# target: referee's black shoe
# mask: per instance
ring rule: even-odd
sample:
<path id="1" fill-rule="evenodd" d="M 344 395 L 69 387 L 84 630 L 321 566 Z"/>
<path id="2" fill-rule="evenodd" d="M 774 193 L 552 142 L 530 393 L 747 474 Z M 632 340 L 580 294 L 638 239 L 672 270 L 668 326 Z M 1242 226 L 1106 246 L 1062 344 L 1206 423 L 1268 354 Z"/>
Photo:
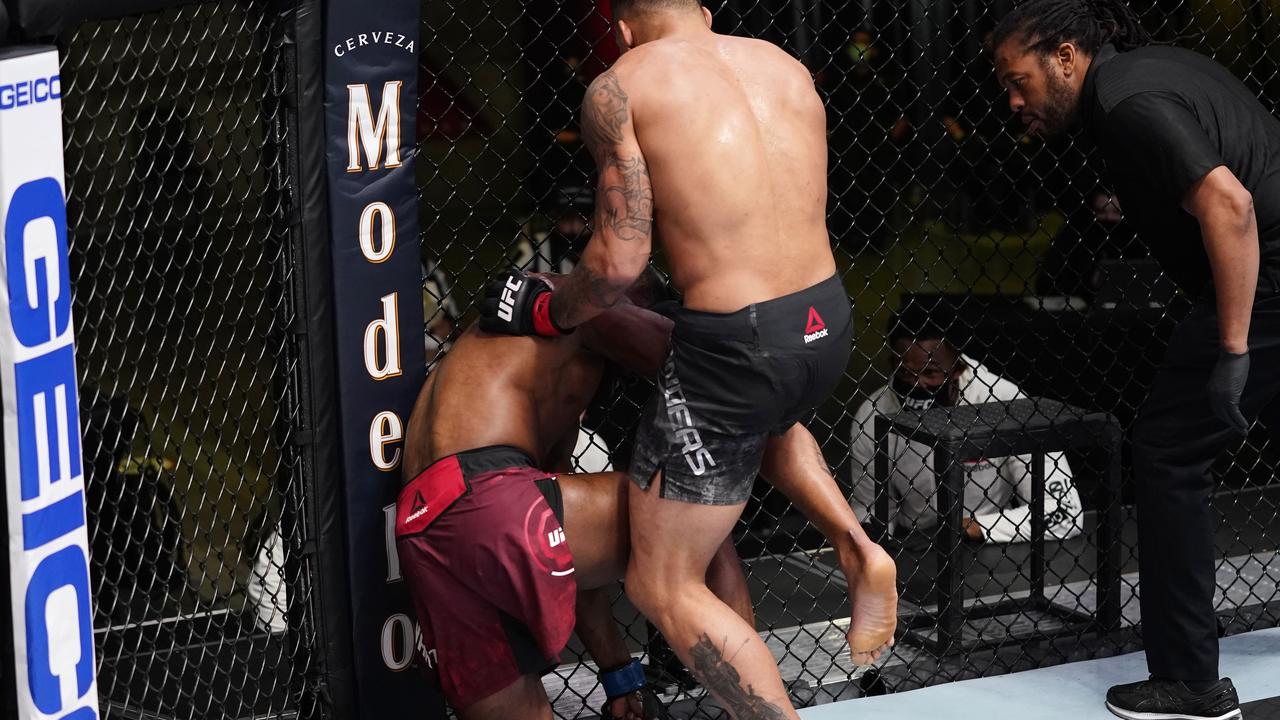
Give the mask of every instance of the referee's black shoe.
<path id="1" fill-rule="evenodd" d="M 1193 690 L 1180 681 L 1151 678 L 1145 681 L 1114 686 L 1107 691 L 1106 706 L 1114 714 L 1127 720 L 1240 720 L 1242 716 L 1236 691 L 1230 679 L 1225 677 L 1200 692 Z"/>

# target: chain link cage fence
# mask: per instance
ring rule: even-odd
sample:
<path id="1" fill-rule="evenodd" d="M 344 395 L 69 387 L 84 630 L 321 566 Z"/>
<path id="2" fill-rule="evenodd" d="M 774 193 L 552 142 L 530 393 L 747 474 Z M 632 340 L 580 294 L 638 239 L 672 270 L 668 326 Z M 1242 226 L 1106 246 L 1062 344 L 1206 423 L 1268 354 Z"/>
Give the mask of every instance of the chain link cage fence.
<path id="1" fill-rule="evenodd" d="M 61 54 L 70 246 L 81 392 L 100 698 L 106 718 L 240 718 L 308 715 L 298 690 L 313 642 L 286 618 L 286 608 L 307 606 L 305 585 L 284 582 L 286 550 L 295 554 L 303 539 L 294 515 L 302 493 L 292 446 L 286 381 L 295 364 L 286 331 L 294 318 L 287 289 L 292 281 L 283 161 L 282 34 L 269 2 L 198 2 L 128 18 L 85 22 L 57 39 Z"/>
<path id="2" fill-rule="evenodd" d="M 849 502 L 898 561 L 900 627 L 913 629 L 871 670 L 852 667 L 847 654 L 848 588 L 821 536 L 778 494 L 760 482 L 733 536 L 747 569 L 759 629 L 774 652 L 796 704 L 808 705 L 1102 656 L 1139 649 L 1135 520 L 1127 436 L 1173 327 L 1189 308 L 1123 218 L 1123 204 L 1101 180 L 1099 160 L 1077 141 L 1046 144 L 1024 133 L 995 80 L 987 44 L 996 23 L 1013 2 L 931 1 L 715 0 L 709 4 L 717 31 L 770 39 L 809 67 L 829 113 L 829 225 L 840 274 L 855 305 L 856 347 L 841 386 L 808 423 Z M 424 2 L 418 129 L 428 347 L 436 353 L 469 324 L 483 280 L 504 266 L 567 272 L 589 236 L 594 168 L 579 136 L 577 115 L 587 84 L 616 57 L 606 8 L 594 0 L 523 4 L 514 0 Z M 1025 417 L 1007 409 L 1015 396 L 1058 401 L 1117 425 L 1125 434 L 1110 466 L 1106 447 L 1041 443 L 1035 454 L 968 461 L 956 497 L 986 539 L 968 539 L 964 525 L 939 533 L 939 488 L 928 446 L 890 437 L 888 479 L 876 485 L 874 418 L 900 409 L 886 390 L 897 363 L 890 335 L 946 340 L 959 354 L 954 371 L 963 404 L 1002 402 L 1001 417 Z M 1257 425 L 1215 465 L 1218 557 L 1216 611 L 1224 634 L 1275 626 L 1280 619 L 1280 562 L 1277 558 L 1277 447 Z M 1132 4 L 1159 41 L 1199 50 L 1232 68 L 1273 111 L 1280 96 L 1277 2 L 1137 0 Z M 627 467 L 630 432 L 652 385 L 636 380 L 591 412 L 584 424 L 583 465 Z M 709 697 L 682 677 L 662 642 L 619 594 L 615 614 L 678 710 L 691 717 L 722 716 Z M 546 684 L 559 717 L 592 716 L 601 699 L 588 658 L 574 645 Z M 1030 542 L 1033 524 L 1048 528 L 1043 543 Z M 949 593 L 939 596 L 939 582 L 949 569 Z"/>

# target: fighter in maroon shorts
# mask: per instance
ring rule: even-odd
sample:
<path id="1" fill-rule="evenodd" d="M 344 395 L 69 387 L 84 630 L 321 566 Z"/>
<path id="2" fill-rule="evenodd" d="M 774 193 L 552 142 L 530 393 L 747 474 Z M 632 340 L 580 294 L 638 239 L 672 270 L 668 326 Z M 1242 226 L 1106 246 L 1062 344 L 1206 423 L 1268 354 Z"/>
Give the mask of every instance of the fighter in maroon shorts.
<path id="1" fill-rule="evenodd" d="M 605 717 L 638 719 L 666 716 L 651 693 L 645 694 L 642 669 L 631 659 L 611 612 L 609 593 L 625 572 L 629 548 L 625 475 L 617 472 L 588 475 L 554 474 L 568 467 L 581 413 L 596 393 L 608 361 L 649 375 L 659 366 L 669 344 L 670 320 L 625 303 L 591 321 L 572 335 L 551 339 L 492 335 L 471 327 L 427 379 L 409 422 L 404 465 L 406 484 L 399 497 L 396 530 L 401 566 L 413 597 L 426 648 L 434 651 L 441 689 L 463 719 L 552 717 L 540 676 L 553 667 L 574 628 L 599 667 L 608 698 Z M 796 430 L 770 442 L 763 473 L 832 540 L 855 595 L 850 633 L 892 633 L 896 600 L 891 559 L 867 538 L 831 477 L 812 436 L 799 425 Z M 750 600 L 737 556 L 727 540 L 708 573 L 708 585 L 750 623 Z M 854 656 L 857 662 L 875 659 L 871 653 Z"/>

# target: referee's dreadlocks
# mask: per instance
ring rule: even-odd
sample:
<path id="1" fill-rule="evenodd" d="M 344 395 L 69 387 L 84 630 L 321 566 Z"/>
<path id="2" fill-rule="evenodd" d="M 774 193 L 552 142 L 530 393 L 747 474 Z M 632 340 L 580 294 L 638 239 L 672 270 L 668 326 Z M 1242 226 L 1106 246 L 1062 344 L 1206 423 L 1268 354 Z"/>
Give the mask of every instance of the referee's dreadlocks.
<path id="1" fill-rule="evenodd" d="M 1151 36 L 1141 25 L 1137 15 L 1124 0 L 1026 0 L 1004 17 L 998 25 L 993 35 L 993 48 L 1016 36 L 1025 50 L 1042 55 L 1052 52 L 1065 42 L 1071 42 L 1088 55 L 1095 55 L 1104 44 L 1111 43 L 1121 52 L 1151 44 Z"/>

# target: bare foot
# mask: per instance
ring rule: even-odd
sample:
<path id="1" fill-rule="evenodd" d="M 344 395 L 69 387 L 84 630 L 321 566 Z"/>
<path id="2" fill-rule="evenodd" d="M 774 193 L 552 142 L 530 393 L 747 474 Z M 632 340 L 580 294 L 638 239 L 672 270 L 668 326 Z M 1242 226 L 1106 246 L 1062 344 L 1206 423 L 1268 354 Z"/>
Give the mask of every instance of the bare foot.
<path id="1" fill-rule="evenodd" d="M 894 643 L 894 632 L 897 622 L 896 563 L 880 546 L 871 545 L 862 560 L 862 567 L 856 575 L 847 574 L 851 596 L 852 612 L 849 630 L 847 634 L 852 659 L 855 664 L 864 665 L 872 663 Z"/>

